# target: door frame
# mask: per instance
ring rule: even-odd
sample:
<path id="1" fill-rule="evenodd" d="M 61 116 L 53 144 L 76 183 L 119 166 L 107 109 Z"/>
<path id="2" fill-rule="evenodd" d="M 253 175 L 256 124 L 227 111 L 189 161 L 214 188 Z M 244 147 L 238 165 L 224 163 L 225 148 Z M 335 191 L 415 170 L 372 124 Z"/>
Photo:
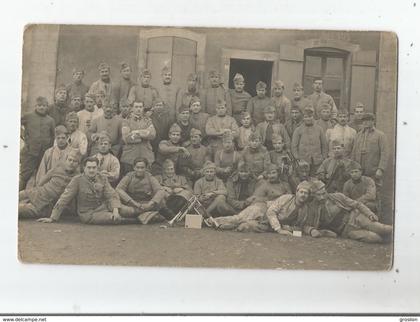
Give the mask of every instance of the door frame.
<path id="1" fill-rule="evenodd" d="M 199 76 L 200 82 L 200 86 L 203 86 L 202 82 L 204 74 L 205 68 L 205 60 L 206 38 L 206 34 L 197 33 L 185 28 L 171 28 L 161 28 L 151 29 L 147 30 L 141 29 L 139 33 L 138 52 L 137 51 L 138 70 L 140 71 L 146 67 L 147 59 L 147 55 L 148 41 L 150 38 L 165 37 L 177 37 L 195 41 L 197 43 L 196 66 L 196 72 Z"/>
<path id="2" fill-rule="evenodd" d="M 221 73 L 225 86 L 227 90 L 229 83 L 230 59 L 242 59 L 253 60 L 268 61 L 273 63 L 272 70 L 272 74 L 271 85 L 277 80 L 278 74 L 278 63 L 280 58 L 280 54 L 276 52 L 261 51 L 245 50 L 226 48 L 222 48 Z M 271 93 L 266 93 L 270 95 L 271 97 Z"/>

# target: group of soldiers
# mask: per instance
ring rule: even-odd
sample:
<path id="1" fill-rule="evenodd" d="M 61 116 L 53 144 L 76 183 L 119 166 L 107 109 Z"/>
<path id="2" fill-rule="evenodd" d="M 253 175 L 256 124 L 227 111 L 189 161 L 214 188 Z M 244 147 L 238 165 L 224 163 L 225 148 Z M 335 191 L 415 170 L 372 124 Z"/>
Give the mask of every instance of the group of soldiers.
<path id="1" fill-rule="evenodd" d="M 387 163 L 387 144 L 385 134 L 375 128 L 375 115 L 366 112 L 362 103 L 356 104 L 351 122 L 347 110 L 337 109 L 333 98 L 324 92 L 322 78 L 313 79 L 313 94 L 304 97 L 302 84 L 294 83 L 292 99 L 284 95 L 285 85 L 279 80 L 274 82 L 271 93 L 267 93 L 267 85 L 261 81 L 257 82 L 255 98 L 245 91 L 245 78 L 239 73 L 233 77 L 234 88 L 225 90 L 218 71 L 209 71 L 209 87 L 201 90 L 197 74 L 190 74 L 184 89 L 178 88 L 172 81 L 171 69 L 166 66 L 161 70 L 162 83 L 159 89 L 152 86 L 150 69 L 141 70 L 137 84 L 131 77 L 132 67 L 122 62 L 119 81 L 111 80 L 110 66 L 102 62 L 98 69 L 100 78 L 88 87 L 83 82 L 84 70 L 74 68 L 72 83 L 55 89 L 55 101 L 50 105 L 44 97 L 37 97 L 35 111 L 22 116 L 22 137 L 19 206 L 19 218 L 34 218 L 46 223 L 58 221 L 62 213 L 77 214 L 83 224 L 107 224 L 150 223 L 170 221 L 192 201 L 200 206 L 194 209 L 202 215 L 206 224 L 216 229 L 263 232 L 274 231 L 288 236 L 299 232 L 314 237 L 343 237 L 368 242 L 379 242 L 391 236 L 392 227 L 379 222 L 381 214 L 381 186 Z"/>

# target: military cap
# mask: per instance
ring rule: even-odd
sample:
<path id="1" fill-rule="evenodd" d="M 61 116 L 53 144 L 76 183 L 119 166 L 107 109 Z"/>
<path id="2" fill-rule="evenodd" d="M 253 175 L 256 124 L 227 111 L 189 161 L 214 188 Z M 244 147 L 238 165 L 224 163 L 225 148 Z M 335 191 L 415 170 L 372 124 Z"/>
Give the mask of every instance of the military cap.
<path id="1" fill-rule="evenodd" d="M 167 65 L 165 64 L 162 69 L 161 72 L 163 74 L 170 72 L 171 72 L 171 68 Z"/>
<path id="2" fill-rule="evenodd" d="M 220 105 L 226 106 L 226 101 L 224 99 L 218 98 L 216 104 L 216 106 L 222 106 Z"/>
<path id="3" fill-rule="evenodd" d="M 74 74 L 78 72 L 82 72 L 83 74 L 85 73 L 84 69 L 79 67 L 76 67 L 72 69 L 72 74 Z"/>
<path id="4" fill-rule="evenodd" d="M 167 159 L 162 163 L 162 167 L 165 169 L 170 166 L 174 166 L 174 162 L 170 159 Z"/>
<path id="5" fill-rule="evenodd" d="M 121 62 L 120 65 L 120 69 L 121 71 L 127 68 L 131 68 L 129 64 L 125 62 Z"/>
<path id="6" fill-rule="evenodd" d="M 297 82 L 293 84 L 293 90 L 296 89 L 298 89 L 303 90 L 303 86 L 299 83 Z"/>
<path id="7" fill-rule="evenodd" d="M 46 98 L 41 96 L 40 96 L 36 98 L 36 104 L 39 105 L 47 105 L 48 107 L 48 102 Z"/>
<path id="8" fill-rule="evenodd" d="M 151 71 L 148 69 L 146 68 L 141 71 L 141 76 L 147 75 L 151 76 Z"/>
<path id="9" fill-rule="evenodd" d="M 233 79 L 233 82 L 244 82 L 245 80 L 242 74 L 238 73 L 236 73 Z"/>
<path id="10" fill-rule="evenodd" d="M 206 161 L 203 166 L 203 170 L 210 169 L 212 169 L 210 168 L 216 169 L 216 165 L 211 161 Z"/>
<path id="11" fill-rule="evenodd" d="M 61 134 L 63 134 L 67 135 L 68 133 L 68 131 L 66 127 L 62 125 L 60 125 L 55 128 L 55 136 L 57 136 Z"/>
<path id="12" fill-rule="evenodd" d="M 310 167 L 310 166 L 308 162 L 304 160 L 300 160 L 299 159 L 298 164 L 299 169 L 308 169 L 309 171 Z"/>
<path id="13" fill-rule="evenodd" d="M 340 109 L 337 111 L 337 115 L 344 115 L 348 116 L 348 111 L 344 109 Z"/>
<path id="14" fill-rule="evenodd" d="M 209 70 L 209 77 L 213 77 L 216 76 L 220 77 L 220 73 L 219 72 L 215 70 L 211 70 L 210 72 Z"/>
<path id="15" fill-rule="evenodd" d="M 284 141 L 282 136 L 278 134 L 273 134 L 272 137 L 272 143 L 278 142 L 282 142 L 283 143 Z"/>
<path id="16" fill-rule="evenodd" d="M 268 105 L 264 107 L 264 113 L 276 112 L 275 111 L 275 107 L 271 105 Z"/>
<path id="17" fill-rule="evenodd" d="M 75 119 L 79 121 L 79 120 L 78 116 L 76 112 L 72 111 L 73 112 L 70 112 L 66 115 L 65 120 L 66 121 L 72 120 Z"/>
<path id="18" fill-rule="evenodd" d="M 109 71 L 110 67 L 106 62 L 102 62 L 98 65 L 98 69 L 99 71 L 103 69 L 108 69 Z"/>
<path id="19" fill-rule="evenodd" d="M 189 106 L 187 106 L 183 104 L 179 107 L 178 113 L 181 113 L 187 111 L 189 112 L 190 110 Z"/>
<path id="20" fill-rule="evenodd" d="M 329 110 L 333 109 L 330 107 L 332 106 L 325 102 L 321 104 L 320 109 L 321 110 L 327 109 Z"/>
<path id="21" fill-rule="evenodd" d="M 80 162 L 82 156 L 79 149 L 74 148 L 70 148 L 68 152 L 67 153 L 67 159 L 70 155 L 71 156 L 76 159 Z"/>
<path id="22" fill-rule="evenodd" d="M 344 146 L 343 143 L 336 139 L 332 141 L 331 144 L 332 147 L 338 146 L 342 147 Z"/>
<path id="23" fill-rule="evenodd" d="M 316 192 L 321 190 L 321 189 L 325 188 L 325 183 L 319 180 L 315 180 L 311 182 L 311 184 L 312 192 Z"/>
<path id="24" fill-rule="evenodd" d="M 180 127 L 177 123 L 176 123 L 172 124 L 172 125 L 169 130 L 169 133 L 177 132 L 181 132 L 182 131 Z"/>
<path id="25" fill-rule="evenodd" d="M 357 161 L 352 161 L 349 166 L 348 169 L 349 171 L 356 170 L 362 170 L 362 168 L 360 164 L 361 163 L 355 162 Z"/>
<path id="26" fill-rule="evenodd" d="M 273 87 L 280 88 L 284 88 L 285 86 L 283 82 L 284 81 L 278 80 L 277 79 L 274 83 L 275 86 Z"/>
<path id="27" fill-rule="evenodd" d="M 300 110 L 299 106 L 295 105 L 292 105 L 290 109 L 292 112 L 292 110 L 296 110 L 300 112 L 302 111 Z"/>
<path id="28" fill-rule="evenodd" d="M 194 80 L 195 81 L 199 80 L 198 79 L 198 75 L 193 73 L 190 73 L 187 78 L 188 81 Z"/>
<path id="29" fill-rule="evenodd" d="M 190 106 L 195 103 L 197 102 L 201 103 L 201 101 L 199 97 L 197 96 L 193 96 L 190 101 Z"/>
<path id="30" fill-rule="evenodd" d="M 193 128 L 190 130 L 190 137 L 195 136 L 193 135 L 198 135 L 202 136 L 202 133 L 199 129 Z"/>
<path id="31" fill-rule="evenodd" d="M 101 131 L 99 134 L 98 139 L 99 143 L 102 142 L 109 142 L 110 144 L 111 140 L 111 139 L 109 135 L 106 131 Z"/>
<path id="32" fill-rule="evenodd" d="M 305 108 L 303 114 L 306 116 L 313 116 L 314 114 L 314 109 L 310 106 L 306 107 Z"/>
<path id="33" fill-rule="evenodd" d="M 373 113 L 365 113 L 362 118 L 363 122 L 365 120 L 373 120 L 371 121 L 375 120 L 375 117 Z"/>
<path id="34" fill-rule="evenodd" d="M 363 103 L 361 102 L 357 102 L 356 104 L 356 108 L 360 108 L 360 107 L 364 108 L 365 107 Z"/>
<path id="35" fill-rule="evenodd" d="M 229 141 L 233 141 L 233 136 L 231 131 L 225 131 L 222 136 L 222 142 Z"/>
<path id="36" fill-rule="evenodd" d="M 256 88 L 257 90 L 262 89 L 266 89 L 267 87 L 266 83 L 262 82 L 263 81 L 258 81 L 256 85 Z"/>
<path id="37" fill-rule="evenodd" d="M 307 181 L 303 181 L 301 182 L 297 185 L 296 192 L 302 190 L 308 190 L 306 191 L 311 192 L 312 184 Z"/>
<path id="38" fill-rule="evenodd" d="M 252 131 L 249 136 L 249 140 L 253 140 L 257 139 L 261 141 L 261 136 L 258 132 L 254 131 Z"/>
<path id="39" fill-rule="evenodd" d="M 67 93 L 67 90 L 64 84 L 60 84 L 60 85 L 56 87 L 55 94 L 56 94 L 61 91 L 66 91 Z"/>
<path id="40" fill-rule="evenodd" d="M 250 169 L 247 163 L 243 161 L 239 161 L 238 165 L 237 167 L 238 171 L 246 172 L 250 172 Z"/>

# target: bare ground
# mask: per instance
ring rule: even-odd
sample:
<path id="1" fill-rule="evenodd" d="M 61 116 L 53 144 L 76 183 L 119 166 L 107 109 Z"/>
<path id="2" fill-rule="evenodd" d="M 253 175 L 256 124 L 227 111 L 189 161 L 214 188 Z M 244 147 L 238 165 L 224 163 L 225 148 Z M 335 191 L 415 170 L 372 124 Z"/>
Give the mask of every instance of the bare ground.
<path id="1" fill-rule="evenodd" d="M 197 229 L 186 229 L 182 227 L 164 228 L 160 225 L 94 226 L 80 224 L 74 218 L 67 218 L 61 223 L 45 224 L 34 221 L 19 221 L 19 257 L 24 262 L 32 263 L 109 265 L 201 267 L 240 268 L 342 270 L 386 270 L 392 267 L 392 241 L 385 244 L 369 244 L 343 239 L 315 239 L 308 237 L 295 237 L 281 236 L 274 233 L 242 233 L 226 231 L 217 231 L 209 228 Z"/>

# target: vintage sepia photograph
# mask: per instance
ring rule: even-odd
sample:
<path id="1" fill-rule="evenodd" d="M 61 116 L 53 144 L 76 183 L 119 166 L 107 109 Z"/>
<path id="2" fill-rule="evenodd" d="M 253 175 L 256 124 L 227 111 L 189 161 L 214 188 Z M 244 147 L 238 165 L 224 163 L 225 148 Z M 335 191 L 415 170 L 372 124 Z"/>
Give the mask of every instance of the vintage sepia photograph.
<path id="1" fill-rule="evenodd" d="M 267 269 L 387 271 L 393 266 L 398 43 L 396 33 L 381 31 L 356 31 L 127 26 L 34 24 L 26 26 L 23 42 L 18 228 L 18 258 L 25 263 Z"/>

